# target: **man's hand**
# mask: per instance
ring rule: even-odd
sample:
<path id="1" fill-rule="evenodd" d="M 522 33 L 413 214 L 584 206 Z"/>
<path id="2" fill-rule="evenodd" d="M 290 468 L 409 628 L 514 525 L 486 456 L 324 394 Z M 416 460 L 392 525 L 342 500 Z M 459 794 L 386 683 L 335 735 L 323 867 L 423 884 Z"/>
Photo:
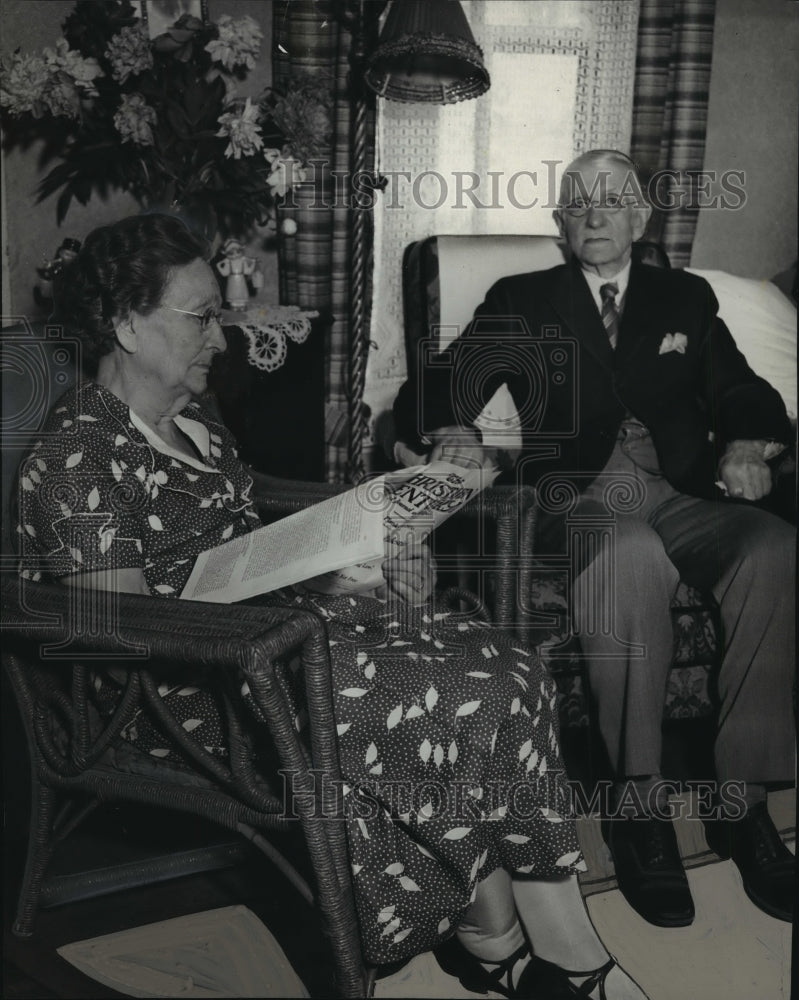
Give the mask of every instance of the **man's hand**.
<path id="1" fill-rule="evenodd" d="M 466 468 L 490 467 L 494 465 L 493 454 L 482 445 L 476 431 L 455 425 L 440 428 L 428 435 L 432 445 L 428 461 L 433 462 L 439 460 Z"/>
<path id="2" fill-rule="evenodd" d="M 757 500 L 767 495 L 772 487 L 772 478 L 771 471 L 763 457 L 766 445 L 764 440 L 735 440 L 729 444 L 719 464 L 719 475 L 730 496 L 750 500 Z"/>
<path id="3" fill-rule="evenodd" d="M 378 596 L 385 597 L 388 591 L 404 602 L 413 605 L 423 604 L 432 596 L 435 584 L 435 565 L 427 542 L 419 542 L 411 539 L 403 540 L 388 538 L 386 542 L 387 557 L 382 564 L 382 570 L 388 587 L 378 589 Z"/>

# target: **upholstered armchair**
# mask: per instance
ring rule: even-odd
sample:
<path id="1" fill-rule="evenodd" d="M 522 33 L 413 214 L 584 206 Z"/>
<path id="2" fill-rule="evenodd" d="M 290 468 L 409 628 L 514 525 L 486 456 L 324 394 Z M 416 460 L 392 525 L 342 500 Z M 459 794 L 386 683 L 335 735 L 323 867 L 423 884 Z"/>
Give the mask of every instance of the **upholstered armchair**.
<path id="1" fill-rule="evenodd" d="M 544 269 L 563 263 L 563 250 L 556 237 L 532 236 L 441 236 L 430 237 L 407 246 L 403 261 L 403 293 L 405 342 L 409 371 L 415 371 L 425 360 L 420 352 L 432 350 L 436 342 L 442 346 L 463 330 L 494 281 L 508 274 Z M 559 685 L 561 726 L 588 726 L 589 712 L 578 643 L 571 630 L 568 602 L 569 556 L 536 553 L 535 526 L 539 506 L 537 497 L 520 516 L 522 526 L 516 563 L 518 571 L 517 602 L 506 624 L 514 629 L 521 640 L 537 647 Z M 701 717 L 713 711 L 708 681 L 718 653 L 718 623 L 715 602 L 708 596 L 681 582 L 672 605 L 675 642 L 675 656 L 666 701 L 665 718 Z M 646 255 L 647 262 L 668 266 L 668 259 L 659 247 L 640 243 L 632 248 L 637 255 Z M 503 423 L 498 410 L 492 425 Z M 488 406 L 502 406 L 497 396 Z"/>

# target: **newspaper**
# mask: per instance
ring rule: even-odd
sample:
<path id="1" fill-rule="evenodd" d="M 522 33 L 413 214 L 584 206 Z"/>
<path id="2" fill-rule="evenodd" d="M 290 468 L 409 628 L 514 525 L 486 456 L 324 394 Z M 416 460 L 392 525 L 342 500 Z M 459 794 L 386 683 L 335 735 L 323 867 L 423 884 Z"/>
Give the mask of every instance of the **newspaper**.
<path id="1" fill-rule="evenodd" d="M 390 543 L 393 553 L 411 540 L 420 541 L 492 481 L 497 471 L 476 467 L 467 469 L 441 461 L 377 477 L 341 494 L 199 554 L 181 598 L 228 604 L 299 583 L 319 593 L 364 593 L 384 583 L 381 567 Z"/>

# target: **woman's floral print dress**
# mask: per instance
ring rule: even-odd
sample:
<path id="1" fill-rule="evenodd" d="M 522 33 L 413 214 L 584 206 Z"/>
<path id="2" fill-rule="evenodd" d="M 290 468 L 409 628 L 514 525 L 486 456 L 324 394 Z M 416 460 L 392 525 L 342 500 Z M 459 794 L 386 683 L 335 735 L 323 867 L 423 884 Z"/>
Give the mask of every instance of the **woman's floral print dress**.
<path id="1" fill-rule="evenodd" d="M 450 933 L 473 897 L 477 883 L 500 866 L 520 875 L 543 876 L 584 870 L 558 747 L 555 687 L 535 656 L 493 628 L 462 615 L 436 612 L 432 606 L 397 615 L 390 605 L 371 597 L 303 595 L 285 597 L 317 612 L 326 622 L 329 638 L 347 832 L 365 958 L 384 964 L 424 951 Z M 250 495 L 252 481 L 237 457 L 230 433 L 193 403 L 176 419 L 199 451 L 196 461 L 170 450 L 111 392 L 86 380 L 59 401 L 21 473 L 22 573 L 39 580 L 45 567 L 57 575 L 107 568 L 141 567 L 152 594 L 179 596 L 198 553 L 259 525 Z M 214 752 L 223 738 L 213 699 L 203 690 L 163 690 L 173 712 L 198 741 Z M 163 758 L 171 754 L 155 730 L 140 732 L 133 723 L 124 735 L 142 751 Z"/>

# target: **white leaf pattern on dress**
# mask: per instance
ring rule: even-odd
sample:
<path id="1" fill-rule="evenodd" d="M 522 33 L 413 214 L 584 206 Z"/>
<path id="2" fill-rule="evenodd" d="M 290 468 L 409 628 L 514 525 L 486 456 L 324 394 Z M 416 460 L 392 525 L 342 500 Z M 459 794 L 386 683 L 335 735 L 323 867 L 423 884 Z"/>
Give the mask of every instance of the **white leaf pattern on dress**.
<path id="1" fill-rule="evenodd" d="M 410 892 L 416 892 L 421 891 L 420 888 L 416 882 L 408 876 L 403 875 L 399 878 L 399 882 L 403 889 Z"/>
<path id="2" fill-rule="evenodd" d="M 460 840 L 467 836 L 471 831 L 473 827 L 454 827 L 448 831 L 443 835 L 442 839 L 455 840 Z"/>
<path id="3" fill-rule="evenodd" d="M 417 820 L 419 824 L 430 820 L 434 813 L 434 805 L 431 799 L 420 808 L 420 809 L 417 815 Z"/>
<path id="4" fill-rule="evenodd" d="M 482 703 L 482 699 L 473 701 L 467 702 L 459 706 L 455 713 L 456 717 L 460 717 L 472 714 L 477 711 Z"/>
<path id="5" fill-rule="evenodd" d="M 428 712 L 432 712 L 434 709 L 438 700 L 438 691 L 432 686 L 430 686 L 425 695 L 425 704 Z"/>
<path id="6" fill-rule="evenodd" d="M 365 759 L 365 764 L 368 765 L 372 764 L 378 757 L 378 750 L 376 744 L 372 741 L 367 748 Z"/>
<path id="7" fill-rule="evenodd" d="M 404 864 L 400 862 L 394 862 L 384 869 L 383 874 L 394 876 L 401 875 L 404 871 Z M 394 908 L 392 905 L 391 909 L 393 913 Z"/>
<path id="8" fill-rule="evenodd" d="M 82 460 L 83 456 L 83 451 L 82 451 L 71 454 L 66 460 L 65 463 L 65 468 L 69 469 L 74 467 L 78 465 Z"/>
<path id="9" fill-rule="evenodd" d="M 392 729 L 401 721 L 403 713 L 403 707 L 400 702 L 390 713 L 386 721 L 387 728 Z"/>
<path id="10" fill-rule="evenodd" d="M 377 923 L 384 923 L 390 920 L 394 914 L 396 907 L 395 903 L 382 909 L 377 916 Z"/>

